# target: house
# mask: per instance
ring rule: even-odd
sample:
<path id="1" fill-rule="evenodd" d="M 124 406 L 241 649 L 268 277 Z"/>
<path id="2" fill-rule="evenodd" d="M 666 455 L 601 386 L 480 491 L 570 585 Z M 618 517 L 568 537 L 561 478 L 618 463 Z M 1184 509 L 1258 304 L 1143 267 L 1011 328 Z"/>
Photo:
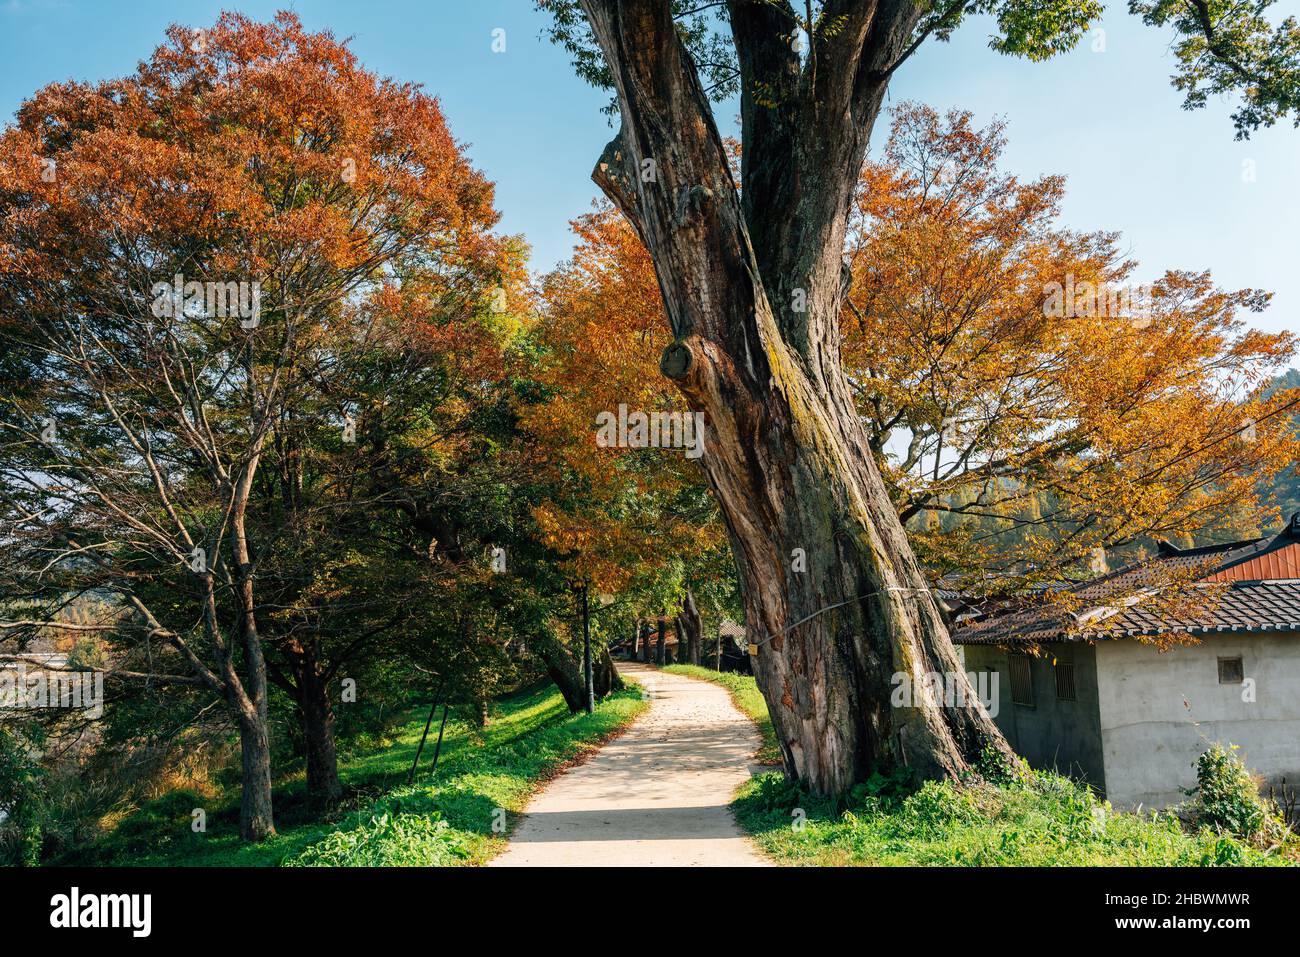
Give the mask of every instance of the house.
<path id="1" fill-rule="evenodd" d="M 973 617 L 960 623 L 953 632 L 969 670 L 997 672 L 996 722 L 1013 748 L 1035 768 L 1052 768 L 1090 783 L 1118 807 L 1162 807 L 1182 801 L 1195 782 L 1194 761 L 1211 743 L 1236 744 L 1243 763 L 1279 793 L 1300 783 L 1300 517 L 1297 513 L 1279 535 L 1187 550 L 1163 544 L 1153 559 L 1038 598 L 1032 607 Z"/>

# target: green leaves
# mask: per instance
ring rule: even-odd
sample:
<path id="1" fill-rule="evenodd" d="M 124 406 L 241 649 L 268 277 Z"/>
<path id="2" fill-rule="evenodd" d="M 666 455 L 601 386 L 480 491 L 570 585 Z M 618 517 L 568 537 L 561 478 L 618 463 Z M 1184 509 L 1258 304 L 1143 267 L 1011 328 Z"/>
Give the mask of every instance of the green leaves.
<path id="1" fill-rule="evenodd" d="M 1171 26 L 1183 38 L 1172 48 L 1179 65 L 1172 78 L 1175 88 L 1185 92 L 1185 109 L 1202 109 L 1212 96 L 1239 94 L 1242 100 L 1232 116 L 1237 139 L 1248 139 L 1252 133 L 1290 115 L 1300 128 L 1300 25 L 1290 16 L 1274 27 L 1265 14 L 1275 1 L 1239 2 L 1235 0 L 1130 0 L 1129 10 L 1150 26 Z"/>
<path id="2" fill-rule="evenodd" d="M 1005 54 L 1025 57 L 1034 61 L 1043 61 L 1075 47 L 1095 20 L 1099 18 L 1104 8 L 1097 0 L 992 0 L 982 0 L 974 6 L 974 11 L 992 14 L 997 20 L 1001 33 L 990 40 L 991 48 Z"/>
<path id="3" fill-rule="evenodd" d="M 354 829 L 337 831 L 284 862 L 284 866 L 296 867 L 365 866 L 444 866 L 469 857 L 469 850 L 437 810 L 426 814 L 390 813 L 386 811 L 372 816 L 369 821 Z"/>
<path id="4" fill-rule="evenodd" d="M 673 14 L 679 37 L 691 56 L 706 94 L 716 103 L 733 96 L 739 91 L 739 66 L 726 22 L 728 18 L 724 4 L 697 3 L 692 0 L 672 0 Z M 590 31 L 585 17 L 577 0 L 536 0 L 536 8 L 551 15 L 551 23 L 545 32 L 548 39 L 562 47 L 570 54 L 573 68 L 579 77 L 598 89 L 614 90 L 614 78 Z M 605 112 L 616 112 L 617 104 L 612 100 Z"/>

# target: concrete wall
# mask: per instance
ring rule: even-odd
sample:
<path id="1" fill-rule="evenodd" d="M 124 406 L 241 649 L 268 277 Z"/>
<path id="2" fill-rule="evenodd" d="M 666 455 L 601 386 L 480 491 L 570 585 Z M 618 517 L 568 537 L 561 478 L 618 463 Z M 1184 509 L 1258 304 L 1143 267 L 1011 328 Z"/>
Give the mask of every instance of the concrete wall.
<path id="1" fill-rule="evenodd" d="M 964 645 L 967 671 L 992 670 L 998 673 L 998 709 L 994 719 L 1014 750 L 1035 769 L 1054 770 L 1087 782 L 1103 793 L 1107 787 L 1102 756 L 1102 735 L 1099 721 L 1095 649 L 1082 643 L 1044 645 L 1044 656 L 1030 659 L 1034 706 L 1013 704 L 1007 652 L 995 647 L 980 645 Z M 1057 700 L 1053 658 L 1071 655 L 1074 659 L 1076 700 Z"/>
<path id="2" fill-rule="evenodd" d="M 1237 744 L 1244 764 L 1273 784 L 1284 776 L 1291 787 L 1300 784 L 1300 634 L 1239 634 L 1208 635 L 1197 645 L 1158 652 L 1154 647 L 1129 639 L 1099 642 L 1096 646 L 1099 707 L 1107 796 L 1118 807 L 1158 807 L 1187 800 L 1181 789 L 1195 784 L 1194 762 L 1210 743 Z M 1241 656 L 1247 685 L 1219 685 L 1217 658 Z M 1250 679 L 1254 679 L 1254 702 L 1242 699 Z"/>

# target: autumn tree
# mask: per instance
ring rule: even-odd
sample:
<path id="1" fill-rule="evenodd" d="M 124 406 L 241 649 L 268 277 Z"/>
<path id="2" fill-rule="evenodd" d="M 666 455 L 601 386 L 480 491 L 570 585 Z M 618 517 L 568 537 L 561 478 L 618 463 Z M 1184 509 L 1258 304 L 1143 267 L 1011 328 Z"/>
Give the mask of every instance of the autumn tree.
<path id="1" fill-rule="evenodd" d="M 437 102 L 416 88 L 375 77 L 328 33 L 309 34 L 290 13 L 264 25 L 227 13 L 208 31 L 177 27 L 133 76 L 96 85 L 60 83 L 37 92 L 0 140 L 0 328 L 5 344 L 2 455 L 7 586 L 15 597 L 56 607 L 76 593 L 112 594 L 121 616 L 100 626 L 130 641 L 117 673 L 142 672 L 153 685 L 194 684 L 223 702 L 239 731 L 243 758 L 242 835 L 256 841 L 274 832 L 267 718 L 269 681 L 280 680 L 300 705 L 313 784 L 336 795 L 327 687 L 352 642 L 392 625 L 400 597 L 372 576 L 339 581 L 338 570 L 370 542 L 347 546 L 365 493 L 374 495 L 395 443 L 372 438 L 414 420 L 425 433 L 406 442 L 438 442 L 439 421 L 405 407 L 391 415 L 368 373 L 377 365 L 412 367 L 393 353 L 426 341 L 443 350 L 458 348 L 491 310 L 491 290 L 502 282 L 506 252 L 489 231 L 495 222 L 490 184 L 468 164 L 448 131 Z M 423 375 L 437 381 L 447 364 L 434 362 Z"/>
<path id="2" fill-rule="evenodd" d="M 1215 287 L 1208 272 L 1170 271 L 1145 286 L 1134 281 L 1137 264 L 1122 255 L 1116 233 L 1070 231 L 1058 223 L 1065 182 L 1055 175 L 1023 183 L 997 169 L 1006 138 L 1003 121 L 976 130 L 968 113 L 953 111 L 943 118 L 927 107 L 901 105 L 881 157 L 863 168 L 845 254 L 854 278 L 842 323 L 845 370 L 886 485 L 915 546 L 934 573 L 954 572 L 970 590 L 1005 590 L 1086 571 L 1100 553 L 1158 539 L 1187 536 L 1206 528 L 1259 528 L 1273 520 L 1256 487 L 1295 460 L 1298 449 L 1290 419 L 1279 412 L 1295 394 L 1263 394 L 1268 381 L 1295 356 L 1296 337 L 1250 330 L 1240 317 L 1264 310 L 1270 297 L 1259 290 L 1225 291 Z"/>
<path id="3" fill-rule="evenodd" d="M 677 392 L 658 372 L 658 357 L 669 342 L 651 262 L 642 244 L 608 206 L 572 223 L 578 244 L 572 259 L 556 268 L 540 282 L 535 338 L 541 351 L 536 374 L 550 398 L 524 411 L 524 423 L 535 438 L 539 474 L 547 477 L 548 497 L 535 512 L 542 532 L 575 578 L 591 582 L 594 589 L 618 596 L 618 606 L 599 615 L 616 635 L 625 636 L 642 616 L 669 615 L 697 650 L 703 625 L 696 595 L 728 605 L 735 575 L 716 507 L 702 480 L 697 453 L 704 447 L 676 448 L 611 438 L 599 424 L 653 416 L 683 416 L 691 413 Z"/>
<path id="4" fill-rule="evenodd" d="M 992 13 L 999 27 L 991 46 L 1004 53 L 1042 59 L 1074 46 L 1101 10 L 1094 0 L 1027 5 L 1008 0 L 927 4 L 831 0 L 797 9 L 785 0 L 731 0 L 723 6 L 654 0 L 541 0 L 555 16 L 554 37 L 572 50 L 579 73 L 614 92 L 621 124 L 592 175 L 631 223 L 652 257 L 673 339 L 660 367 L 707 421 L 711 441 L 702 461 L 723 514 L 744 587 L 747 623 L 760 647 L 757 671 L 791 775 L 822 793 L 840 793 L 883 764 L 905 764 L 922 777 L 960 776 L 985 747 L 1006 747 L 983 708 L 889 707 L 890 677 L 897 672 L 962 673 L 951 643 L 876 465 L 840 358 L 841 312 L 850 277 L 842 260 L 847 224 L 870 134 L 893 74 L 927 38 L 946 38 L 972 12 Z M 1234 38 L 1231 24 L 1261 18 L 1260 8 L 1220 10 L 1208 59 L 1239 58 L 1247 78 L 1214 77 L 1245 95 L 1269 122 L 1294 110 L 1293 56 L 1274 57 Z M 733 180 L 709 99 L 739 91 L 743 159 L 739 188 Z M 1279 95 L 1255 101 L 1262 76 Z M 806 555 L 806 568 L 794 571 L 796 548 Z M 1173 25 L 1185 33 L 1193 27 L 1180 18 Z"/>

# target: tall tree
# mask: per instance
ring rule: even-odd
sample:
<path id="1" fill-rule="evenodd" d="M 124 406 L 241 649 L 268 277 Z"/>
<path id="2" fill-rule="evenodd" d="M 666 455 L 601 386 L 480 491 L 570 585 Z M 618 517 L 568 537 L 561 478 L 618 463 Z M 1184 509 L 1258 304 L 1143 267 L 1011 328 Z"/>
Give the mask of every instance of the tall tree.
<path id="1" fill-rule="evenodd" d="M 716 506 L 703 483 L 696 455 L 702 448 L 665 448 L 660 428 L 652 445 L 611 434 L 609 426 L 625 420 L 680 422 L 690 411 L 657 369 L 657 359 L 668 341 L 653 269 L 643 246 L 618 215 L 606 208 L 572 223 L 579 242 L 573 258 L 547 275 L 540 285 L 536 339 L 543 352 L 536 376 L 548 388 L 549 399 L 526 410 L 523 421 L 537 440 L 538 473 L 546 476 L 550 493 L 536 514 L 547 541 L 565 558 L 569 572 L 620 598 L 617 606 L 600 613 L 600 620 L 614 619 L 613 634 L 624 635 L 638 614 L 656 614 L 683 607 L 692 590 L 725 600 L 735 575 Z"/>
<path id="2" fill-rule="evenodd" d="M 298 700 L 306 733 L 319 746 L 309 764 L 317 787 L 336 794 L 325 687 L 335 670 L 325 655 L 323 621 L 346 605 L 330 576 L 343 556 L 336 532 L 358 513 L 353 490 L 389 460 L 358 455 L 357 437 L 394 424 L 376 407 L 383 398 L 355 381 L 379 355 L 428 333 L 457 348 L 456 330 L 474 326 L 503 270 L 490 184 L 462 157 L 432 97 L 368 73 L 330 34 L 308 34 L 290 13 L 264 25 L 227 13 L 208 31 L 171 27 L 168 41 L 130 77 L 96 85 L 54 84 L 27 101 L 0 143 L 0 305 L 7 366 L 1 444 L 11 582 L 23 598 L 57 604 L 85 589 L 111 593 L 129 614 L 111 626 L 131 637 L 150 680 L 197 683 L 225 702 L 239 728 L 243 751 L 242 834 L 255 841 L 273 833 L 268 710 L 268 656 Z M 355 637 L 384 624 L 382 608 L 352 608 L 346 622 Z"/>
<path id="3" fill-rule="evenodd" d="M 1170 271 L 1144 287 L 1132 281 L 1137 264 L 1123 257 L 1116 233 L 1077 233 L 1058 224 L 1065 181 L 1055 175 L 1024 183 L 997 168 L 1005 142 L 1004 122 L 977 130 L 968 114 L 902 104 L 880 159 L 863 168 L 846 254 L 854 277 L 842 323 L 846 371 L 885 480 L 915 547 L 935 573 L 954 572 L 978 590 L 1019 588 L 1027 577 L 1050 580 L 1086 568 L 1095 552 L 1231 526 L 1257 529 L 1273 519 L 1255 484 L 1295 460 L 1298 448 L 1291 421 L 1279 411 L 1297 395 L 1263 395 L 1263 386 L 1296 354 L 1296 336 L 1249 329 L 1241 315 L 1263 311 L 1271 297 L 1262 291 L 1216 289 L 1208 272 Z"/>
<path id="4" fill-rule="evenodd" d="M 1043 5 L 1001 0 L 940 4 L 831 0 L 797 10 L 785 0 L 729 0 L 722 13 L 731 35 L 722 37 L 702 20 L 715 5 L 649 0 L 541 0 L 555 15 L 555 37 L 573 50 L 580 73 L 614 89 L 621 125 L 592 176 L 633 225 L 653 260 L 673 338 L 660 367 L 708 422 L 710 442 L 702 460 L 725 520 L 744 587 L 747 623 L 759 650 L 757 669 L 790 774 L 820 792 L 841 793 L 882 764 L 905 764 L 922 777 L 958 776 L 985 747 L 1007 748 L 982 707 L 947 708 L 923 699 L 913 707 L 889 708 L 893 673 L 964 673 L 877 468 L 842 366 L 840 316 L 849 276 L 842 259 L 846 227 L 870 133 L 893 74 L 927 36 L 947 37 L 969 11 L 992 12 L 1000 23 L 995 49 L 1040 60 L 1074 45 L 1101 9 L 1093 0 L 1061 0 Z M 701 67 L 715 93 L 739 86 L 743 148 L 739 189 L 716 127 Z M 1276 113 L 1295 107 L 1293 100 L 1267 104 Z"/>

